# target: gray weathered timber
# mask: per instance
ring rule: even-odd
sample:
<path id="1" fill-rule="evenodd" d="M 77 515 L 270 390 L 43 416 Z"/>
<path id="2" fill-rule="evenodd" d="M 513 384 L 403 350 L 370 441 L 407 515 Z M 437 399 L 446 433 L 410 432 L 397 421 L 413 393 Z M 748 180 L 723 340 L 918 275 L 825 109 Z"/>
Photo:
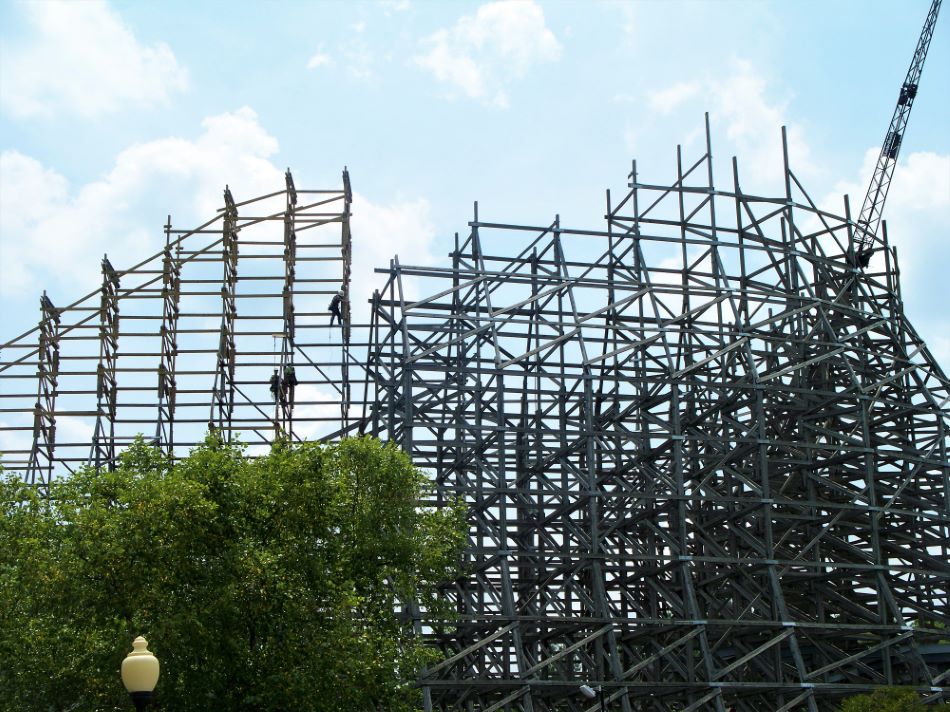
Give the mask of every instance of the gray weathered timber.
<path id="1" fill-rule="evenodd" d="M 351 189 L 303 192 L 287 174 L 284 190 L 240 203 L 229 196 L 218 215 L 192 231 L 164 226 L 165 250 L 129 269 L 105 271 L 102 288 L 62 309 L 43 295 L 40 327 L 0 347 L 4 440 L 23 442 L 3 454 L 5 466 L 40 486 L 87 463 L 106 468 L 136 433 L 147 432 L 170 457 L 182 456 L 212 427 L 258 451 L 280 438 L 330 438 L 367 431 L 400 444 L 433 479 L 432 505 L 463 499 L 470 509 L 464 576 L 444 587 L 457 612 L 451 625 L 431 621 L 420 602 L 406 602 L 411 624 L 446 653 L 419 681 L 427 710 L 596 711 L 579 692 L 579 685 L 602 686 L 610 710 L 832 710 L 842 697 L 886 684 L 912 685 L 933 700 L 950 700 L 944 625 L 950 622 L 950 461 L 950 382 L 904 315 L 895 253 L 882 230 L 867 269 L 853 268 L 848 254 L 857 228 L 846 200 L 840 216 L 818 209 L 784 158 L 781 196 L 746 194 L 733 158 L 728 191 L 717 189 L 707 121 L 705 151 L 692 163 L 678 151 L 673 185 L 643 183 L 634 164 L 619 200 L 608 190 L 603 229 L 565 227 L 558 216 L 537 226 L 491 223 L 476 213 L 445 265 L 416 265 L 396 257 L 380 269 L 370 304 L 350 306 L 350 254 L 361 243 L 349 228 Z M 270 395 L 269 377 L 291 365 L 300 379 L 293 398 Z M 330 327 L 326 304 L 343 290 L 345 325 Z"/>

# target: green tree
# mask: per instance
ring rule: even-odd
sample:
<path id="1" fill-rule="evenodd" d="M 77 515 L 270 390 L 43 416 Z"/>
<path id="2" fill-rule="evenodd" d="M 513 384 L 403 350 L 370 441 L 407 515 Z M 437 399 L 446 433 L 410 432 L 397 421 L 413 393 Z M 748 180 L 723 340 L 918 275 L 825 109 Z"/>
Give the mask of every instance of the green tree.
<path id="1" fill-rule="evenodd" d="M 920 697 L 914 690 L 893 687 L 875 690 L 872 694 L 863 694 L 846 699 L 841 706 L 841 712 L 922 712 L 928 708 L 920 701 Z"/>
<path id="2" fill-rule="evenodd" d="M 418 692 L 412 684 L 420 666 L 439 657 L 413 634 L 402 603 L 414 599 L 436 615 L 445 604 L 438 587 L 457 576 L 465 528 L 461 507 L 421 507 L 428 481 L 400 450 L 371 438 L 355 438 L 332 444 L 276 445 L 267 457 L 248 459 L 240 449 L 212 438 L 173 467 L 158 451 L 139 442 L 128 449 L 114 473 L 84 470 L 51 486 L 48 498 L 8 477 L 0 486 L 0 710 L 125 710 L 130 706 L 117 672 L 134 636 L 142 634 L 163 664 L 157 693 L 164 710 L 406 710 L 416 708 Z"/>

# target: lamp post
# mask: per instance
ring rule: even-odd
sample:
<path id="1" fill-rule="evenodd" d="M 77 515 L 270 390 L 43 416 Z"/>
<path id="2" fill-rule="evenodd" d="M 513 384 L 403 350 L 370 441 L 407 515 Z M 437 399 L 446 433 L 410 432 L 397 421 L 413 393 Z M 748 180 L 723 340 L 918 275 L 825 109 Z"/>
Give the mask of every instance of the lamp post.
<path id="1" fill-rule="evenodd" d="M 121 667 L 121 677 L 124 685 L 129 693 L 138 712 L 142 712 L 153 700 L 153 691 L 159 678 L 160 670 L 159 660 L 147 649 L 147 640 L 139 635 L 133 642 L 133 651 L 129 653 L 123 661 Z"/>
<path id="2" fill-rule="evenodd" d="M 590 699 L 598 698 L 601 712 L 606 712 L 605 694 L 601 685 L 596 688 L 593 688 L 586 684 L 580 686 L 579 690 L 585 698 Z"/>

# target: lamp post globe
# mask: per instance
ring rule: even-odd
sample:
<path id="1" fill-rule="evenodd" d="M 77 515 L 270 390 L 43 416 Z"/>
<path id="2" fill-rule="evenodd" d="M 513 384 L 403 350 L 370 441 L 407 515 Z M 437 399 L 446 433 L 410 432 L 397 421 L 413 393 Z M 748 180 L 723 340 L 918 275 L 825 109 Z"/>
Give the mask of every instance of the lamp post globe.
<path id="1" fill-rule="evenodd" d="M 122 662 L 121 669 L 121 677 L 124 685 L 129 693 L 136 708 L 140 712 L 145 709 L 153 701 L 153 692 L 159 678 L 160 666 L 158 659 L 147 648 L 147 640 L 139 635 L 133 642 L 133 649 Z"/>
<path id="2" fill-rule="evenodd" d="M 606 707 L 605 694 L 601 685 L 594 688 L 587 684 L 582 684 L 578 689 L 583 696 L 588 699 L 598 699 L 601 712 L 606 712 Z"/>

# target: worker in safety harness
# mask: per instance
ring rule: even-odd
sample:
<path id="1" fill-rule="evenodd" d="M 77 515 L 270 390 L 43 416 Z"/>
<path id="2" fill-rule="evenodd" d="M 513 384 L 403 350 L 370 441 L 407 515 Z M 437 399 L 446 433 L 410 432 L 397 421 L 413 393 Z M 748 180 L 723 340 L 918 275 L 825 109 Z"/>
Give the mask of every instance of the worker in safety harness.
<path id="1" fill-rule="evenodd" d="M 270 378 L 270 391 L 275 402 L 277 402 L 280 397 L 281 386 L 279 373 L 277 368 L 275 368 L 274 372 Z"/>
<path id="2" fill-rule="evenodd" d="M 338 291 L 333 297 L 330 303 L 329 308 L 331 315 L 330 324 L 332 327 L 335 318 L 340 325 L 342 325 L 342 320 L 341 307 L 343 299 L 343 295 L 342 291 Z"/>
<path id="3" fill-rule="evenodd" d="M 293 409 L 294 401 L 295 386 L 297 385 L 297 379 L 295 373 L 295 368 L 291 363 L 284 366 L 283 384 L 284 399 Z"/>

